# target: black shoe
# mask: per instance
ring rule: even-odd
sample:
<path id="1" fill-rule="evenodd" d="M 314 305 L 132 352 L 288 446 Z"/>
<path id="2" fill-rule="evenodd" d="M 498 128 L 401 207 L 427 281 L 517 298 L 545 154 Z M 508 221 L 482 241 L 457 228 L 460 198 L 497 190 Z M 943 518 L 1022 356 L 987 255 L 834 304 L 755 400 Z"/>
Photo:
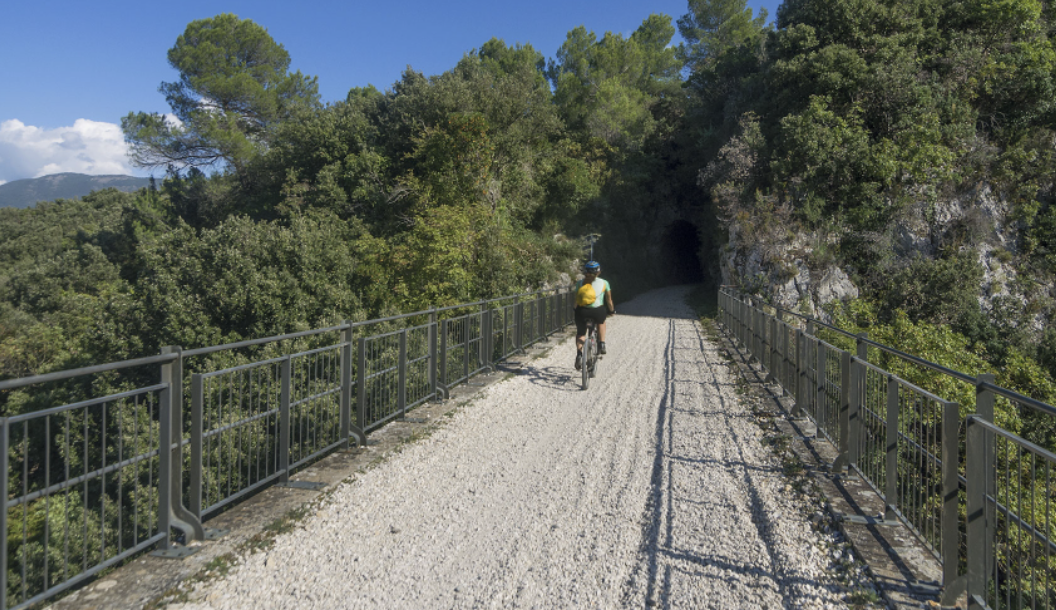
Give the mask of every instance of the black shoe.
<path id="1" fill-rule="evenodd" d="M 606 349 L 606 345 L 605 342 L 600 342 L 599 340 L 599 354 L 603 355 L 607 353 Z"/>
<path id="2" fill-rule="evenodd" d="M 581 370 L 583 363 L 583 357 L 582 352 L 577 352 L 574 365 L 576 370 Z"/>

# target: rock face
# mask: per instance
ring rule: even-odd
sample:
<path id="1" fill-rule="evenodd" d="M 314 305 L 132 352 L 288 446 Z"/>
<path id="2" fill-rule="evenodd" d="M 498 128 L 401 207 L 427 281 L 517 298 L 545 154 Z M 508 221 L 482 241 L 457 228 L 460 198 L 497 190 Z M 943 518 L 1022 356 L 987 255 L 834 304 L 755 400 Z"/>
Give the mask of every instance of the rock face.
<path id="1" fill-rule="evenodd" d="M 988 184 L 982 183 L 957 196 L 937 202 L 930 210 L 924 203 L 914 206 L 895 224 L 896 253 L 900 258 L 911 259 L 917 257 L 936 258 L 941 250 L 955 249 L 972 252 L 982 271 L 978 295 L 979 309 L 989 314 L 999 307 L 1010 307 L 1024 312 L 1036 301 L 1049 299 L 1056 291 L 1052 285 L 1035 281 L 1024 284 L 1019 277 L 1019 239 L 1022 228 L 1011 216 L 1011 206 L 995 194 Z M 1043 331 L 1047 316 L 1040 311 L 1029 316 L 1026 322 L 1034 333 Z"/>
<path id="2" fill-rule="evenodd" d="M 739 232 L 735 226 L 730 228 L 730 240 L 721 259 L 722 284 L 740 287 L 741 291 L 772 295 L 772 305 L 825 319 L 827 315 L 821 307 L 827 303 L 857 298 L 860 293 L 846 271 L 835 264 L 812 265 L 818 236 L 814 235 L 798 235 L 784 239 L 776 248 L 774 243 L 761 240 L 743 243 L 737 239 Z"/>
<path id="3" fill-rule="evenodd" d="M 988 184 L 982 183 L 966 191 L 934 202 L 923 196 L 903 211 L 884 234 L 865 236 L 875 251 L 891 257 L 893 267 L 903 267 L 916 259 L 935 259 L 952 250 L 972 253 L 982 269 L 978 298 L 981 310 L 988 313 L 999 307 L 1012 307 L 1021 311 L 1030 310 L 1030 304 L 1050 299 L 1056 292 L 1053 286 L 1033 283 L 1031 288 L 1023 288 L 1016 266 L 1021 228 L 1011 217 L 1011 206 L 994 193 Z M 860 293 L 851 278 L 851 270 L 842 268 L 822 251 L 835 249 L 838 238 L 832 235 L 794 233 L 784 224 L 762 236 L 757 228 L 750 238 L 742 237 L 748 229 L 733 221 L 728 224 L 729 241 L 723 252 L 721 267 L 723 284 L 738 286 L 743 291 L 771 295 L 774 305 L 826 319 L 822 306 L 831 302 L 856 298 Z M 1028 322 L 1034 332 L 1042 331 L 1047 315 L 1036 312 Z"/>

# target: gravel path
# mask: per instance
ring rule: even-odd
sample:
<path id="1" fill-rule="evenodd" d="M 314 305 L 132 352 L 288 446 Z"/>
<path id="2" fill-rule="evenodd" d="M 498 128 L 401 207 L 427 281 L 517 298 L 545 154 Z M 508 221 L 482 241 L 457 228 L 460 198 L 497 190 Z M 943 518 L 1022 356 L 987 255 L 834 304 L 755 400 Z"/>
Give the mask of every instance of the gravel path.
<path id="1" fill-rule="evenodd" d="M 758 429 L 735 393 L 731 374 L 683 302 L 684 288 L 671 288 L 649 293 L 620 307 L 620 315 L 609 321 L 608 353 L 589 391 L 581 392 L 572 365 L 572 341 L 526 366 L 521 375 L 494 385 L 435 432 L 336 490 L 318 512 L 294 531 L 279 537 L 272 549 L 243 558 L 223 579 L 197 585 L 184 609 L 376 608 L 611 608 L 655 606 L 681 608 L 844 608 L 827 557 L 769 451 L 758 440 Z"/>

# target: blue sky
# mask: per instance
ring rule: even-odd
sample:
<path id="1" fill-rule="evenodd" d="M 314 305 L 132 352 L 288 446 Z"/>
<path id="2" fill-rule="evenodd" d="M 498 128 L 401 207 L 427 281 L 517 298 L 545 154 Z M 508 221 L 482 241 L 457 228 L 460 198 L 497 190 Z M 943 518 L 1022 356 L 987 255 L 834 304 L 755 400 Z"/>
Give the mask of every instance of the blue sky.
<path id="1" fill-rule="evenodd" d="M 382 90 L 389 88 L 408 65 L 430 76 L 451 69 L 464 54 L 496 36 L 509 44 L 527 43 L 551 58 L 570 30 L 582 24 L 600 35 L 607 31 L 629 35 L 650 13 L 664 13 L 676 19 L 688 11 L 687 0 L 538 0 L 514 3 L 474 0 L 384 2 L 377 0 L 278 2 L 269 1 L 224 1 L 141 2 L 103 0 L 96 2 L 39 0 L 35 2 L 10 2 L 0 13 L 0 183 L 66 171 L 94 174 L 123 173 L 146 174 L 128 167 L 118 123 L 130 111 L 168 112 L 163 96 L 156 91 L 160 83 L 177 79 L 165 55 L 190 21 L 228 12 L 261 24 L 291 54 L 291 69 L 317 76 L 323 101 L 340 101 L 351 87 L 372 84 Z M 748 0 L 752 9 L 766 8 L 774 19 L 777 0 Z"/>

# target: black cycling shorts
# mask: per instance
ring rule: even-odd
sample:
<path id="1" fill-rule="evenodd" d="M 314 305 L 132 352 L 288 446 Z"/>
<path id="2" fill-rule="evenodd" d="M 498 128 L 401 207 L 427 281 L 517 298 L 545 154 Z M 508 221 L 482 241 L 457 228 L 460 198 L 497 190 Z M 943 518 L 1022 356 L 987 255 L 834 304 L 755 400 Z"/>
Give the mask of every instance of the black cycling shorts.
<path id="1" fill-rule="evenodd" d="M 586 335 L 586 329 L 587 319 L 593 319 L 597 324 L 601 324 L 605 322 L 607 315 L 606 307 L 602 306 L 600 307 L 576 307 L 574 310 L 574 318 L 576 325 L 577 333 L 577 337 Z"/>

